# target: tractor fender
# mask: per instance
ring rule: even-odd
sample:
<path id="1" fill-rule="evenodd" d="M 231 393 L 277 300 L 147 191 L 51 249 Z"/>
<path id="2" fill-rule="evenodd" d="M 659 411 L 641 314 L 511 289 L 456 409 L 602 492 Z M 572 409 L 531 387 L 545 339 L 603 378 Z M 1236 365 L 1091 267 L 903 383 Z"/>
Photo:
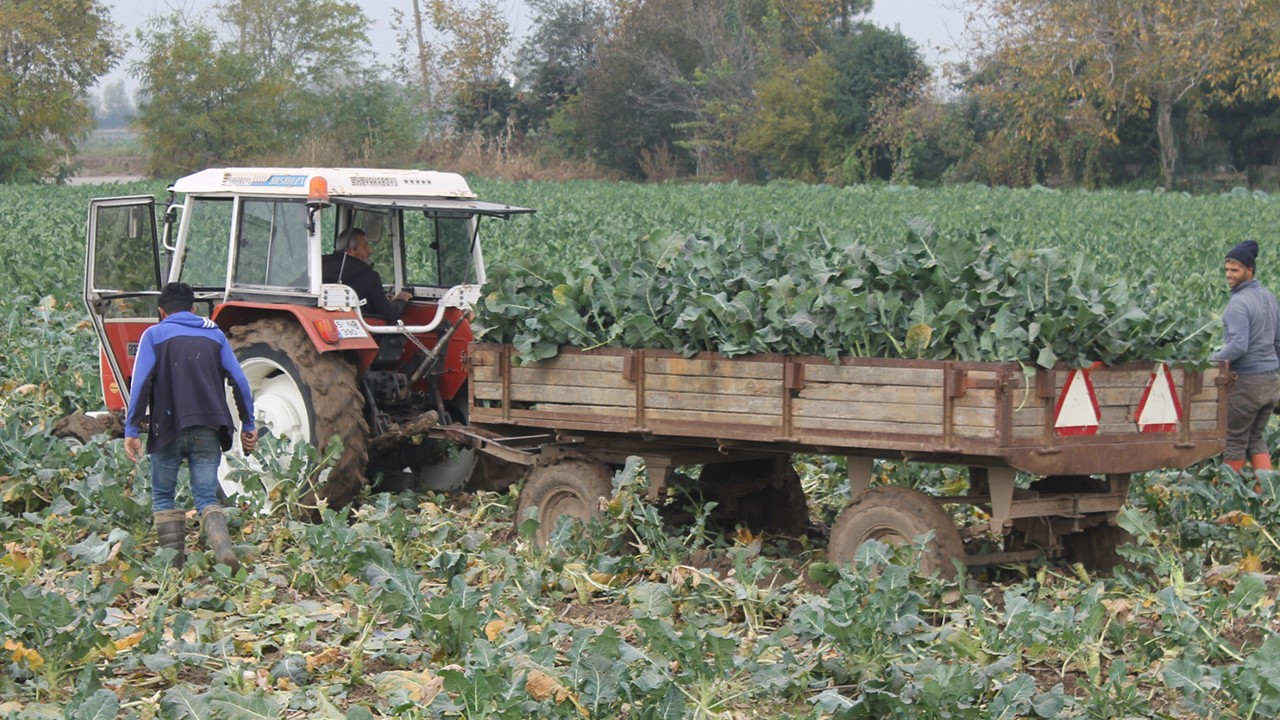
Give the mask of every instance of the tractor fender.
<path id="1" fill-rule="evenodd" d="M 367 333 L 362 337 L 341 338 L 332 343 L 324 339 L 317 326 L 318 320 L 341 320 L 348 319 L 359 322 L 355 311 L 335 311 L 306 306 L 274 303 L 262 303 L 243 301 L 229 301 L 216 307 L 211 318 L 225 333 L 234 327 L 252 323 L 265 318 L 292 316 L 309 338 L 318 352 L 343 351 L 365 351 L 375 354 L 378 346 L 373 337 Z"/>

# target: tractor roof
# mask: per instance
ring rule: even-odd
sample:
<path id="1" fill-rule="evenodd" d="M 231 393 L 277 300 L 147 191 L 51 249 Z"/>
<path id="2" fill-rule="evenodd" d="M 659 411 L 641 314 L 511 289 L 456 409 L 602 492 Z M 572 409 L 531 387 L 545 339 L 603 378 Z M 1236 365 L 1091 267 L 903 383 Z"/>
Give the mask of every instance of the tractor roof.
<path id="1" fill-rule="evenodd" d="M 208 169 L 181 178 L 174 183 L 174 190 L 181 193 L 212 194 L 249 194 L 307 198 L 311 178 L 322 175 L 327 182 L 329 197 L 368 198 L 438 198 L 469 199 L 476 198 L 463 177 L 455 173 L 417 170 L 350 168 L 265 168 L 253 167 Z"/>

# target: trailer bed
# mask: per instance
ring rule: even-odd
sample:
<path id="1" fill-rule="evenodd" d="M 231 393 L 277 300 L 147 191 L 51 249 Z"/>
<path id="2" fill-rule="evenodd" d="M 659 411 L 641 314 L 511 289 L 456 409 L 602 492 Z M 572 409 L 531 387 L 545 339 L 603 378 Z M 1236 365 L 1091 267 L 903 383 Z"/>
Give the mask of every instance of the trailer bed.
<path id="1" fill-rule="evenodd" d="M 557 357 L 517 366 L 515 349 L 510 345 L 475 343 L 469 348 L 471 423 L 619 435 L 670 442 L 690 441 L 853 455 L 899 455 L 914 459 L 1011 467 L 1041 476 L 1128 473 L 1166 467 L 1184 467 L 1222 452 L 1225 441 L 1228 376 L 1222 369 L 1167 368 L 1179 410 L 1177 422 L 1144 432 L 1135 419 L 1160 366 L 1154 363 L 1136 363 L 1085 370 L 1096 410 L 1096 428 L 1063 429 L 1058 415 L 1071 371 L 1064 367 L 1027 373 L 1021 364 L 856 358 L 842 358 L 836 364 L 823 357 L 772 355 L 728 358 L 713 352 L 687 357 L 663 349 L 561 349 Z"/>

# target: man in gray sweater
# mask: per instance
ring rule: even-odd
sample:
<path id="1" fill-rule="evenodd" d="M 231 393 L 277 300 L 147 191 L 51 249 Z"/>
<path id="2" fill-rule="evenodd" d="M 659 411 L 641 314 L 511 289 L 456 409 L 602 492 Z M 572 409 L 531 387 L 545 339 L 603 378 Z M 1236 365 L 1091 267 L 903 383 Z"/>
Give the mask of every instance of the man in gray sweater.
<path id="1" fill-rule="evenodd" d="M 1242 470 L 1247 457 L 1254 471 L 1272 469 L 1270 453 L 1264 438 L 1264 430 L 1280 398 L 1280 307 L 1274 295 L 1254 279 L 1258 243 L 1246 240 L 1230 250 L 1225 259 L 1225 275 L 1231 294 L 1228 305 L 1223 315 L 1224 347 L 1209 359 L 1214 362 L 1227 361 L 1236 382 L 1229 398 L 1228 430 L 1224 462 L 1238 472 Z"/>

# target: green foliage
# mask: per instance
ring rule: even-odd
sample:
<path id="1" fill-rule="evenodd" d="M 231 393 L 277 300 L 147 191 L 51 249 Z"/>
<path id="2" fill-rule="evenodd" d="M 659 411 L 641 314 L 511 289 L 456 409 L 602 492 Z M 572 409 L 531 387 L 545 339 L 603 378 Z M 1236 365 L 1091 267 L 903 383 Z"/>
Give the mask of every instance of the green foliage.
<path id="1" fill-rule="evenodd" d="M 929 71 L 915 43 L 896 30 L 889 30 L 867 23 L 858 23 L 852 32 L 834 37 L 828 44 L 829 61 L 838 74 L 832 89 L 832 103 L 840 122 L 840 134 L 847 139 L 856 139 L 865 133 L 870 125 L 873 100 L 901 86 L 915 84 L 920 78 L 928 75 Z"/>
<path id="2" fill-rule="evenodd" d="M 825 54 L 820 53 L 808 59 L 803 66 L 793 71 L 783 68 L 761 80 L 757 88 L 759 106 L 750 129 L 741 140 L 743 148 L 756 155 L 773 176 L 804 181 L 816 181 L 825 179 L 838 162 L 842 153 L 839 122 L 834 100 L 839 75 Z"/>
<path id="3" fill-rule="evenodd" d="M 1242 477 L 1216 464 L 1138 477 L 1121 523 L 1136 539 L 1121 551 L 1134 565 L 1105 580 L 1059 563 L 1007 567 L 996 585 L 927 580 L 913 572 L 916 548 L 867 545 L 855 571 L 828 565 L 817 541 L 718 533 L 707 505 L 674 528 L 645 496 L 645 469 L 634 461 L 617 474 L 606 513 L 586 527 L 563 523 L 546 549 L 536 550 L 515 529 L 516 494 L 477 493 L 451 497 L 375 494 L 314 524 L 297 522 L 298 498 L 337 446 L 292 452 L 265 438 L 256 465 L 232 468 L 249 489 L 227 514 L 246 571 L 235 579 L 212 571 L 205 551 L 193 544 L 186 567 L 176 572 L 155 552 L 145 466 L 127 461 L 118 440 L 97 439 L 76 450 L 44 433 L 44 424 L 67 407 L 97 408 L 95 342 L 77 298 L 86 201 L 97 189 L 0 187 L 0 233 L 17 238 L 0 273 L 0 397 L 0 717 L 148 718 L 415 717 L 857 718 L 1270 717 L 1280 713 L 1278 618 L 1266 574 L 1280 558 L 1276 474 Z M 475 182 L 479 194 L 541 209 L 526 221 L 482 225 L 491 274 L 527 258 L 525 273 L 555 267 L 564 277 L 528 278 L 527 303 L 545 295 L 579 303 L 589 295 L 584 266 L 596 267 L 591 283 L 625 282 L 608 264 L 641 257 L 672 277 L 662 292 L 715 295 L 716 272 L 738 271 L 740 291 L 757 274 L 812 276 L 812 257 L 859 248 L 865 262 L 834 277 L 849 278 L 874 265 L 878 284 L 912 273 L 907 261 L 927 264 L 915 294 L 928 299 L 948 283 L 967 293 L 961 264 L 1004 271 L 992 292 L 1007 286 L 1074 297 L 1112 277 L 1164 299 L 1172 322 L 1225 304 L 1218 271 L 1224 249 L 1277 223 L 1273 200 L 1248 194 L 1211 197 L 948 188 L 936 191 L 807 187 L 655 186 Z M 846 499 L 841 461 L 806 457 L 800 466 L 821 523 Z M 896 463 L 878 469 L 900 481 L 957 491 L 955 474 Z M 734 333 L 721 305 L 686 302 L 691 327 Z M 951 326 L 937 323 L 927 339 L 917 325 L 898 326 L 904 351 L 930 353 Z M 748 211 L 774 220 L 773 233 L 739 230 Z M 1097 263 L 1096 279 L 1071 279 L 1081 253 Z M 112 195 L 162 191 L 162 183 L 112 188 Z M 907 233 L 912 217 L 932 217 L 935 230 Z M 615 312 L 602 298 L 595 313 Z"/>
<path id="4" fill-rule="evenodd" d="M 64 163 L 83 134 L 93 127 L 92 111 L 85 100 L 86 91 L 114 66 L 122 54 L 122 45 L 109 18 L 108 7 L 95 0 L 13 0 L 0 5 L 0 115 L 0 182 L 27 182 L 65 178 L 72 169 Z"/>
<path id="5" fill-rule="evenodd" d="M 219 14 L 232 33 L 228 38 L 201 22 L 178 17 L 156 20 L 152 28 L 139 35 L 145 57 L 134 67 L 141 80 L 141 100 L 136 121 L 155 176 L 181 174 L 210 166 L 262 161 L 266 157 L 308 150 L 326 157 L 311 164 L 384 164 L 401 161 L 405 148 L 417 145 L 424 122 L 398 86 L 380 79 L 360 62 L 369 43 L 364 32 L 365 18 L 358 6 L 339 0 L 292 0 L 286 3 L 232 0 L 219 5 Z"/>
<path id="6" fill-rule="evenodd" d="M 515 344 L 522 358 L 532 360 L 553 355 L 559 345 L 661 347 L 688 354 L 711 349 L 729 355 L 780 353 L 807 355 L 1020 361 L 1051 367 L 1062 360 L 1078 367 L 1096 360 L 1109 364 L 1142 360 L 1202 360 L 1210 351 L 1214 320 L 1169 307 L 1150 277 L 1143 278 L 1144 290 L 1102 274 L 1095 262 L 1081 255 L 1071 259 L 1056 250 L 1003 250 L 993 234 L 941 240 L 921 224 L 922 234 L 910 233 L 895 249 L 811 233 L 784 234 L 768 226 L 727 237 L 707 233 L 599 250 L 573 267 L 546 267 L 529 260 L 493 271 L 490 279 L 495 288 L 485 299 L 484 316 L 492 339 Z"/>
<path id="7" fill-rule="evenodd" d="M 138 69 L 141 76 L 140 102 L 136 121 L 149 156 L 151 173 L 158 176 L 183 174 L 214 165 L 241 162 L 283 149 L 300 119 L 284 112 L 289 87 L 279 78 L 266 74 L 251 55 L 220 42 L 212 30 L 175 17 L 158 23 L 140 38 L 145 56 Z"/>

